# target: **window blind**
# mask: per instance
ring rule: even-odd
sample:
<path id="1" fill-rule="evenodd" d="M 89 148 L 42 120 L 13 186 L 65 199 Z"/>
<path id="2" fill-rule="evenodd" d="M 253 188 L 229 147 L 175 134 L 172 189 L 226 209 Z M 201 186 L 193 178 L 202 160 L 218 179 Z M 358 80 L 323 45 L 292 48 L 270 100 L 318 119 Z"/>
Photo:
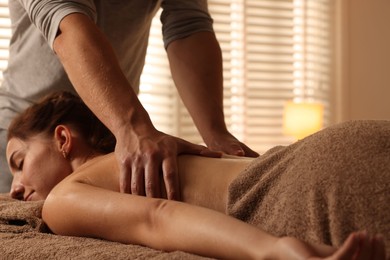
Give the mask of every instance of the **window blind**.
<path id="1" fill-rule="evenodd" d="M 2 73 L 7 66 L 8 62 L 7 63 L 9 51 L 8 50 L 9 42 L 11 35 L 10 22 L 9 17 L 8 4 L 8 0 L 0 0 L 0 83 L 3 79 L 3 73 Z"/>
<path id="2" fill-rule="evenodd" d="M 209 9 L 214 21 L 214 28 L 223 53 L 224 93 L 224 111 L 228 128 L 235 136 L 255 150 L 261 153 L 276 145 L 285 145 L 295 141 L 290 137 L 283 135 L 282 129 L 284 104 L 288 100 L 321 102 L 325 107 L 324 125 L 328 126 L 332 107 L 330 95 L 332 90 L 333 66 L 333 40 L 334 0 L 209 0 Z M 203 143 L 188 113 L 179 98 L 170 74 L 168 61 L 162 42 L 160 17 L 160 11 L 153 20 L 144 70 L 142 76 L 139 96 L 157 128 L 161 131 L 181 137 L 196 143 Z M 2 71 L 7 67 L 8 45 L 11 34 L 7 0 L 0 0 L 0 80 L 2 80 Z"/>

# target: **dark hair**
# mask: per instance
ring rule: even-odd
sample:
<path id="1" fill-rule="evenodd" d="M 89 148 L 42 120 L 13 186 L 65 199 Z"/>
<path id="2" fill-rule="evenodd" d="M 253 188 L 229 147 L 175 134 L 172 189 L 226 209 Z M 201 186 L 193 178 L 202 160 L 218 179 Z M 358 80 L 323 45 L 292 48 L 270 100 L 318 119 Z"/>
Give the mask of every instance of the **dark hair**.
<path id="1" fill-rule="evenodd" d="M 115 138 L 111 132 L 99 120 L 83 102 L 79 97 L 69 92 L 62 91 L 50 94 L 38 102 L 30 106 L 12 121 L 8 129 L 8 140 L 14 137 L 24 140 L 41 133 L 51 135 L 53 134 L 56 127 L 61 124 L 68 124 L 73 127 L 76 131 L 80 133 L 87 143 L 89 145 L 98 152 L 103 153 L 108 153 L 114 151 L 115 145 Z"/>

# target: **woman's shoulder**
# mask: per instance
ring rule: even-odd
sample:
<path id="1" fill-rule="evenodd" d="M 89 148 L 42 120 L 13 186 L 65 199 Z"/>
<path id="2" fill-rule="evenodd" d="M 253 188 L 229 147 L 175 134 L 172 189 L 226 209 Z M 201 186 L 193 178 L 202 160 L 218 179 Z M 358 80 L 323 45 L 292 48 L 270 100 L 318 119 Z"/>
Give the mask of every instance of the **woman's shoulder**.
<path id="1" fill-rule="evenodd" d="M 75 182 L 84 183 L 110 190 L 119 191 L 119 169 L 117 161 L 114 153 L 96 156 L 86 162 L 78 168 L 67 178 L 63 181 L 70 182 Z"/>

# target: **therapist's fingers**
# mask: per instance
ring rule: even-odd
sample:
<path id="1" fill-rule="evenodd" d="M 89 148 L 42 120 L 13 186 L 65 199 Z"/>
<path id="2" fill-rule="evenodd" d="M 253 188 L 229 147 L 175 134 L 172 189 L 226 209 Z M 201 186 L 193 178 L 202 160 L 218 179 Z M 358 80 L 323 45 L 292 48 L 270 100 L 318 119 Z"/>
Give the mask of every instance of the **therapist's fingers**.
<path id="1" fill-rule="evenodd" d="M 241 148 L 242 148 L 244 152 L 244 156 L 249 157 L 254 157 L 252 158 L 259 157 L 259 153 L 256 152 L 243 143 L 239 143 L 241 144 Z"/>
<path id="2" fill-rule="evenodd" d="M 178 173 L 177 161 L 176 156 L 167 156 L 163 161 L 162 166 L 164 183 L 166 188 L 167 198 L 171 200 L 180 200 L 180 189 Z"/>
<path id="3" fill-rule="evenodd" d="M 145 171 L 145 192 L 147 197 L 160 198 L 161 198 L 160 178 L 161 160 L 158 159 L 157 156 L 153 156 L 146 162 Z"/>
<path id="4" fill-rule="evenodd" d="M 218 158 L 222 157 L 222 152 L 220 151 L 214 151 L 202 145 L 194 144 L 185 140 L 177 138 L 177 155 L 183 154 L 187 154 L 198 155 L 206 157 Z M 176 158 L 173 159 L 176 161 Z"/>
<path id="5" fill-rule="evenodd" d="M 259 156 L 259 154 L 248 147 L 248 146 L 241 142 L 236 139 L 232 138 L 233 139 L 219 140 L 219 142 L 215 144 L 211 147 L 212 150 L 221 151 L 227 154 L 236 156 L 257 157 Z"/>
<path id="6" fill-rule="evenodd" d="M 144 166 L 140 160 L 134 160 L 133 163 L 132 167 L 131 182 L 131 194 L 133 194 L 143 196 L 145 195 L 145 182 L 144 177 L 145 179 L 144 170 Z"/>
<path id="7" fill-rule="evenodd" d="M 213 137 L 208 139 L 206 143 L 209 149 L 210 149 L 214 151 L 219 151 L 229 155 L 238 156 L 254 157 L 258 157 L 260 155 L 259 154 L 240 141 L 234 136 L 231 133 L 227 132 L 223 132 L 221 133 L 216 133 L 212 136 Z"/>
<path id="8" fill-rule="evenodd" d="M 123 193 L 131 193 L 131 179 L 132 169 L 131 171 L 132 166 L 125 161 L 123 162 L 118 162 L 119 164 L 120 173 L 119 174 L 119 182 L 120 192 Z"/>

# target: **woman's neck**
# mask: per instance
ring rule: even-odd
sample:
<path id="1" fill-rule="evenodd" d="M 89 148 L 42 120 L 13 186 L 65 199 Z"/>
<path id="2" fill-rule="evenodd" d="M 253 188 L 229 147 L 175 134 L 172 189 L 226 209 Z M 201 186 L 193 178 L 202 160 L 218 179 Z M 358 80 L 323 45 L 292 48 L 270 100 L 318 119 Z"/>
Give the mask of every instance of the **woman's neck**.
<path id="1" fill-rule="evenodd" d="M 80 151 L 76 154 L 71 154 L 69 157 L 70 162 L 73 170 L 73 172 L 77 170 L 82 166 L 98 156 L 104 155 L 91 149 L 90 149 L 79 152 L 81 151 L 79 150 Z"/>

